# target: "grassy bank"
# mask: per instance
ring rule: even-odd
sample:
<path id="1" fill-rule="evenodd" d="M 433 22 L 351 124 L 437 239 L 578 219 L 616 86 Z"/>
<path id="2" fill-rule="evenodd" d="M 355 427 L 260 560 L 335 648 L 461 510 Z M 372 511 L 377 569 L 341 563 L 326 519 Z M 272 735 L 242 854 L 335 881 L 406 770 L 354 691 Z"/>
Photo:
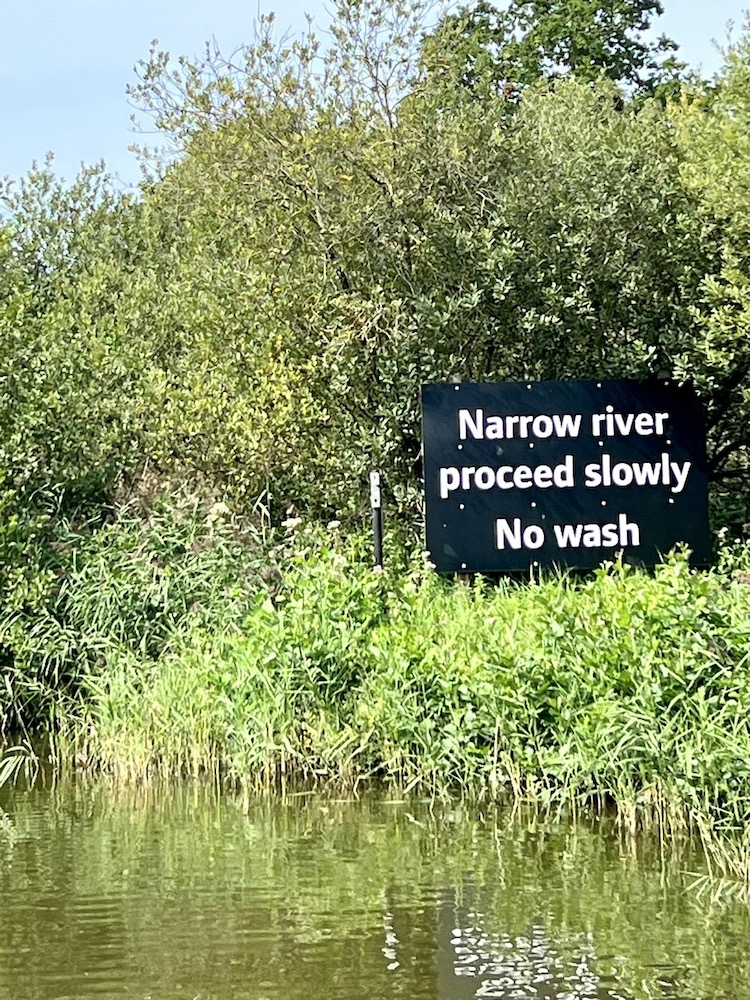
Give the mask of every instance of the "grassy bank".
<path id="1" fill-rule="evenodd" d="M 35 720 L 59 731 L 66 758 L 131 779 L 157 775 L 218 773 L 234 781 L 260 785 L 321 779 L 352 787 L 374 778 L 432 794 L 464 792 L 576 809 L 615 806 L 629 827 L 656 821 L 666 830 L 691 824 L 700 830 L 719 868 L 750 883 L 750 552 L 743 547 L 727 550 L 712 573 L 695 573 L 679 553 L 651 574 L 616 564 L 584 577 L 556 576 L 539 581 L 462 584 L 442 580 L 420 561 L 392 561 L 386 574 L 372 573 L 366 539 L 340 536 L 339 528 L 289 530 L 282 542 L 269 541 L 235 523 L 219 504 L 207 511 L 185 505 L 142 517 L 126 516 L 76 544 L 75 564 L 44 610 L 16 630 L 13 665 L 4 667 L 6 721 L 38 709 Z"/>

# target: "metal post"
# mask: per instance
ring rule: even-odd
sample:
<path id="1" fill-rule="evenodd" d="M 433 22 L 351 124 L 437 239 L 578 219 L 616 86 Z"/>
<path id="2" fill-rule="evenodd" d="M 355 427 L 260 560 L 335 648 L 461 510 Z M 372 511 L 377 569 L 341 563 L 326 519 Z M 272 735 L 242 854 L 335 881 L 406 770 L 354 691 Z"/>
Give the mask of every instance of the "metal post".
<path id="1" fill-rule="evenodd" d="M 370 500 L 372 511 L 375 565 L 376 569 L 383 570 L 383 527 L 381 493 L 381 475 L 379 471 L 370 471 Z"/>

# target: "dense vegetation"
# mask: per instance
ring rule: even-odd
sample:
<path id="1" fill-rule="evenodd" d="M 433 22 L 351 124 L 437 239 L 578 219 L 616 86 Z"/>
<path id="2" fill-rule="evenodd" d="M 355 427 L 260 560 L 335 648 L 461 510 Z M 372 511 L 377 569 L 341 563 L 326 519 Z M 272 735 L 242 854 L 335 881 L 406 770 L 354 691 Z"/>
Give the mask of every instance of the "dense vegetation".
<path id="1" fill-rule="evenodd" d="M 332 50 L 324 55 L 314 40 L 278 47 L 263 24 L 257 40 L 229 63 L 214 52 L 203 65 L 182 62 L 174 71 L 165 54 L 153 53 L 132 96 L 153 113 L 173 152 L 133 196 L 119 196 L 96 168 L 65 189 L 43 168 L 2 191 L 7 214 L 0 230 L 1 332 L 0 454 L 5 486 L 26 510 L 40 498 L 67 511 L 100 510 L 145 469 L 202 485 L 247 513 L 261 500 L 277 522 L 290 502 L 316 516 L 361 510 L 363 476 L 374 466 L 385 470 L 402 514 L 415 519 L 419 478 L 418 386 L 424 381 L 667 375 L 695 384 L 709 412 L 711 473 L 722 516 L 742 525 L 747 518 L 750 352 L 748 326 L 750 40 L 741 37 L 714 84 L 671 76 L 676 98 L 647 95 L 666 86 L 663 66 L 634 87 L 633 74 L 650 52 L 605 52 L 601 78 L 549 70 L 550 78 L 507 86 L 492 54 L 500 43 L 467 15 L 421 38 L 422 8 L 359 0 L 341 5 Z M 534 4 L 518 4 L 522 26 Z M 620 1 L 625 10 L 657 5 Z"/>
<path id="2" fill-rule="evenodd" d="M 741 545 L 709 576 L 692 576 L 680 554 L 652 577 L 615 567 L 586 580 L 554 579 L 533 587 L 452 587 L 408 566 L 421 530 L 418 386 L 429 381 L 668 376 L 693 385 L 707 408 L 714 523 L 742 539 L 750 518 L 750 35 L 737 37 L 716 80 L 703 81 L 680 63 L 668 38 L 647 45 L 641 34 L 662 7 L 654 0 L 520 2 L 436 16 L 419 3 L 340 0 L 326 51 L 312 35 L 292 44 L 275 41 L 270 20 L 232 60 L 212 50 L 200 64 L 152 52 L 131 95 L 162 129 L 167 147 L 134 194 L 120 195 L 100 168 L 90 168 L 68 188 L 43 167 L 0 189 L 0 718 L 5 731 L 24 725 L 63 726 L 93 760 L 123 771 L 223 768 L 233 775 L 299 773 L 357 780 L 371 773 L 443 788 L 460 782 L 495 791 L 507 788 L 548 801 L 615 801 L 627 809 L 689 811 L 696 823 L 747 837 L 748 557 Z M 386 473 L 396 570 L 385 579 L 370 574 L 359 534 L 368 469 Z M 280 540 L 281 522 L 299 513 L 323 524 L 334 517 L 351 542 Z"/>
<path id="3" fill-rule="evenodd" d="M 429 794 L 511 795 L 544 807 L 601 810 L 615 804 L 622 822 L 633 828 L 654 822 L 669 830 L 697 827 L 722 870 L 746 881 L 750 830 L 750 557 L 742 545 L 710 573 L 692 571 L 685 554 L 676 554 L 652 575 L 616 563 L 586 577 L 559 576 L 538 582 L 452 584 L 437 577 L 420 558 L 404 565 L 393 551 L 385 574 L 371 572 L 365 538 L 342 534 L 340 528 L 289 525 L 286 540 L 264 550 L 264 540 L 215 509 L 210 523 L 187 501 L 174 510 L 157 504 L 148 521 L 124 516 L 88 541 L 55 610 L 26 635 L 26 671 L 5 674 L 15 685 L 14 705 L 26 707 L 36 698 L 35 711 L 55 716 L 65 757 L 129 780 L 160 776 L 217 774 L 246 786 L 325 780 L 350 789 L 374 778 Z M 73 663 L 77 676 L 68 678 L 67 697 L 50 688 L 51 671 Z"/>

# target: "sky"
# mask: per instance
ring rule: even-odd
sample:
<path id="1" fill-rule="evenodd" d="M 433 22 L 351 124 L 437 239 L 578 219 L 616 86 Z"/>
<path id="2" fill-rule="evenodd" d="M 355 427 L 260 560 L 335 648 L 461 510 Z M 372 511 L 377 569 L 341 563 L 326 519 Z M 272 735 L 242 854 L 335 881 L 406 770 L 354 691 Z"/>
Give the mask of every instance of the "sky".
<path id="1" fill-rule="evenodd" d="M 223 52 L 230 53 L 251 36 L 252 25 L 259 12 L 275 12 L 279 29 L 297 33 L 304 29 L 306 12 L 323 35 L 329 21 L 324 0 L 138 0 L 0 0 L 2 32 L 5 39 L 0 67 L 0 176 L 20 177 L 52 151 L 55 171 L 71 181 L 81 166 L 103 160 L 125 189 L 138 181 L 138 162 L 127 147 L 146 138 L 134 133 L 126 87 L 136 81 L 134 66 L 147 57 L 152 39 L 173 55 L 201 55 L 207 41 L 215 38 Z M 712 41 L 725 42 L 727 21 L 734 20 L 736 36 L 750 0 L 663 0 L 665 13 L 655 26 L 680 44 L 682 59 L 712 76 L 722 61 Z"/>

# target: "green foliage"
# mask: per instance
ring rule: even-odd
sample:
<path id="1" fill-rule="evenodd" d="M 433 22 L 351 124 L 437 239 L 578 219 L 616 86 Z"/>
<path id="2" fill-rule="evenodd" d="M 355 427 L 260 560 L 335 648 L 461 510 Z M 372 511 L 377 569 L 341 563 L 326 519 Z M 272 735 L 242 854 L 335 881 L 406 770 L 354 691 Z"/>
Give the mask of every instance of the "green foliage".
<path id="1" fill-rule="evenodd" d="M 711 472 L 722 490 L 728 523 L 743 524 L 750 520 L 746 497 L 739 502 L 732 484 L 747 481 L 750 416 L 750 390 L 747 382 L 750 369 L 750 186 L 747 179 L 750 160 L 750 34 L 747 30 L 738 43 L 728 52 L 726 66 L 713 93 L 689 93 L 670 110 L 681 150 L 680 176 L 683 185 L 696 198 L 696 213 L 718 254 L 717 265 L 705 276 L 693 308 L 702 340 L 703 364 L 695 367 L 690 350 L 677 354 L 675 368 L 679 377 L 693 380 L 708 404 L 715 444 L 711 454 Z"/>
<path id="2" fill-rule="evenodd" d="M 205 503 L 179 496 L 155 501 L 146 515 L 126 508 L 108 525 L 74 525 L 51 516 L 23 522 L 18 516 L 7 518 L 0 542 L 4 544 L 2 605 L 0 615 L 0 731 L 26 726 L 54 728 L 66 702 L 77 698 L 82 679 L 114 657 L 130 653 L 143 657 L 159 657 L 182 628 L 237 628 L 256 592 L 269 586 L 278 573 L 272 560 L 263 555 L 264 543 L 258 532 L 231 515 L 224 503 Z"/>
<path id="3" fill-rule="evenodd" d="M 664 371 L 695 384 L 711 415 L 711 470 L 727 491 L 726 515 L 739 527 L 746 518 L 747 401 L 750 367 L 745 356 L 744 165 L 742 114 L 748 57 L 744 43 L 735 48 L 715 93 L 670 108 L 645 99 L 623 105 L 613 80 L 590 81 L 583 65 L 553 88 L 528 87 L 519 103 L 491 87 L 467 88 L 450 68 L 459 43 L 446 26 L 431 32 L 424 3 L 342 2 L 337 7 L 328 50 L 312 34 L 288 45 L 275 42 L 271 19 L 262 20 L 256 39 L 229 61 L 211 49 L 201 63 L 153 52 L 131 96 L 153 115 L 178 155 L 145 182 L 137 200 L 119 198 L 97 170 L 87 171 L 69 191 L 42 169 L 2 195 L 9 213 L 1 231 L 0 469 L 24 504 L 39 488 L 54 495 L 64 517 L 91 517 L 145 466 L 189 483 L 204 482 L 248 515 L 261 498 L 277 524 L 289 503 L 318 516 L 362 517 L 367 470 L 380 466 L 393 486 L 393 508 L 412 522 L 419 509 L 419 386 L 429 381 L 646 376 Z M 625 43 L 659 5 L 626 3 L 607 10 L 618 24 L 612 78 L 637 59 Z M 514 5 L 508 17 L 542 32 L 567 23 L 578 7 Z M 597 5 L 587 5 L 585 24 L 604 25 Z"/>
<path id="4" fill-rule="evenodd" d="M 546 806 L 617 804 L 624 820 L 633 823 L 660 816 L 677 826 L 692 818 L 715 836 L 741 836 L 750 823 L 750 727 L 750 593 L 745 572 L 747 550 L 728 558 L 721 572 L 691 572 L 686 554 L 675 554 L 651 576 L 616 563 L 587 578 L 555 577 L 536 584 L 452 585 L 419 568 L 376 575 L 362 561 L 359 541 L 337 540 L 334 528 L 328 533 L 304 531 L 295 539 L 293 562 L 273 595 L 258 593 L 239 631 L 186 631 L 157 659 L 142 659 L 133 652 L 113 657 L 87 681 L 89 697 L 79 732 L 91 760 L 129 776 L 178 770 L 194 774 L 219 767 L 235 779 L 262 782 L 324 776 L 351 784 L 371 775 L 436 792 L 460 787 L 497 795 L 511 794 Z"/>
<path id="5" fill-rule="evenodd" d="M 452 376 L 468 379 L 518 379 L 601 375 L 642 376 L 669 365 L 676 344 L 693 343 L 694 320 L 687 306 L 711 256 L 679 182 L 677 151 L 668 121 L 655 105 L 618 113 L 611 89 L 568 82 L 554 93 L 530 94 L 516 113 L 498 96 L 478 103 L 454 93 L 449 104 L 427 75 L 397 106 L 368 104 L 361 119 L 344 120 L 340 94 L 316 93 L 326 112 L 297 91 L 261 101 L 248 79 L 244 112 L 220 127 L 179 134 L 187 155 L 166 177 L 148 204 L 154 213 L 179 218 L 190 237 L 177 253 L 175 276 L 164 284 L 157 309 L 191 311 L 172 350 L 163 352 L 152 373 L 148 450 L 162 465 L 182 461 L 246 499 L 270 489 L 278 511 L 290 503 L 331 516 L 338 507 L 357 512 L 367 469 L 379 465 L 399 487 L 398 505 L 405 508 L 418 482 L 419 384 Z M 380 64 L 365 63 L 377 76 Z"/>
<path id="6" fill-rule="evenodd" d="M 49 607 L 53 604 L 58 591 L 61 565 L 59 554 L 51 543 L 49 511 L 45 511 L 41 497 L 33 508 L 28 507 L 14 490 L 4 489 L 0 495 L 0 733 L 5 733 L 12 724 L 14 728 L 23 727 L 24 721 L 38 722 L 47 717 L 49 708 L 62 681 L 56 665 L 50 665 L 44 654 L 30 658 L 26 654 L 29 645 L 50 631 Z"/>
<path id="7" fill-rule="evenodd" d="M 17 781 L 22 773 L 28 784 L 33 784 L 37 776 L 40 764 L 38 755 L 28 739 L 21 744 L 2 748 L 0 752 L 0 790 L 5 784 Z M 0 809 L 0 833 L 3 833 L 2 820 L 6 818 L 4 813 Z"/>
<path id="8" fill-rule="evenodd" d="M 255 39 L 229 60 L 214 48 L 198 63 L 153 51 L 132 94 L 164 132 L 173 153 L 147 175 L 137 197 L 121 197 L 99 167 L 86 170 L 67 188 L 44 167 L 0 188 L 0 704 L 0 729 L 86 717 L 95 757 L 128 770 L 225 768 L 232 774 L 379 775 L 441 789 L 463 782 L 552 802 L 615 799 L 625 812 L 681 804 L 710 832 L 748 830 L 748 727 L 747 553 L 708 576 L 692 576 L 679 555 L 650 577 L 615 566 L 586 581 L 549 580 L 539 587 L 451 588 L 418 570 L 376 578 L 335 534 L 271 552 L 263 530 L 294 513 L 361 524 L 369 469 L 385 471 L 394 534 L 413 539 L 421 520 L 419 387 L 432 381 L 648 377 L 663 372 L 695 387 L 709 415 L 709 465 L 718 516 L 736 537 L 750 520 L 750 188 L 750 34 L 734 45 L 714 86 L 685 87 L 666 105 L 663 83 L 677 84 L 667 39 L 649 45 L 636 34 L 662 9 L 656 0 L 513 2 L 504 14 L 487 5 L 430 24 L 428 3 L 339 0 L 327 49 L 312 35 L 278 44 L 271 19 L 262 19 Z M 181 486 L 169 502 L 126 503 L 147 477 Z"/>
<path id="9" fill-rule="evenodd" d="M 136 198 L 122 198 L 97 167 L 66 188 L 45 167 L 0 188 L 0 630 L 0 727 L 85 717 L 95 758 L 128 770 L 213 768 L 220 760 L 231 774 L 386 776 L 407 785 L 506 789 L 546 802 L 616 800 L 625 812 L 681 804 L 711 832 L 748 830 L 748 709 L 747 552 L 707 576 L 692 576 L 679 555 L 650 577 L 614 566 L 586 580 L 549 579 L 538 587 L 451 588 L 418 569 L 374 577 L 335 532 L 269 553 L 267 539 L 247 523 L 278 524 L 290 506 L 323 520 L 362 522 L 369 469 L 384 470 L 397 532 L 412 538 L 421 519 L 419 386 L 433 381 L 648 377 L 662 372 L 695 386 L 709 413 L 709 463 L 720 520 L 740 535 L 750 519 L 750 193 L 750 35 L 735 44 L 714 87 L 686 88 L 667 106 L 659 85 L 671 72 L 666 39 L 649 46 L 635 33 L 662 9 L 656 1 L 513 3 L 504 15 L 485 5 L 430 26 L 427 4 L 340 0 L 326 50 L 314 36 L 278 45 L 270 18 L 231 61 L 212 49 L 201 63 L 153 52 L 132 95 L 163 129 L 175 155 L 154 168 Z M 123 501 L 150 475 L 182 486 L 169 504 L 147 500 L 137 514 Z"/>
<path id="10" fill-rule="evenodd" d="M 511 95 L 541 80 L 556 80 L 572 72 L 580 81 L 593 82 L 605 77 L 632 92 L 643 94 L 664 93 L 678 84 L 679 73 L 686 67 L 672 55 L 678 46 L 664 35 L 651 43 L 643 39 L 654 17 L 664 13 L 660 0 L 616 0 L 603 3 L 598 0 L 513 0 L 501 9 L 483 1 L 446 16 L 426 45 L 427 58 L 435 69 L 445 73 L 445 59 L 457 69 L 458 81 L 474 90 L 486 88 L 488 84 Z"/>
<path id="11" fill-rule="evenodd" d="M 0 241 L 0 282 L 7 282 L 10 291 L 0 310 L 0 475 L 30 510 L 51 503 L 69 517 L 87 517 L 106 501 L 123 472 L 137 462 L 137 413 L 144 354 L 141 330 L 119 314 L 121 305 L 130 301 L 129 259 L 134 250 L 134 205 L 117 195 L 100 168 L 90 168 L 67 189 L 46 169 L 35 169 L 16 186 L 7 182 L 0 185 L 0 201 L 9 213 Z"/>

